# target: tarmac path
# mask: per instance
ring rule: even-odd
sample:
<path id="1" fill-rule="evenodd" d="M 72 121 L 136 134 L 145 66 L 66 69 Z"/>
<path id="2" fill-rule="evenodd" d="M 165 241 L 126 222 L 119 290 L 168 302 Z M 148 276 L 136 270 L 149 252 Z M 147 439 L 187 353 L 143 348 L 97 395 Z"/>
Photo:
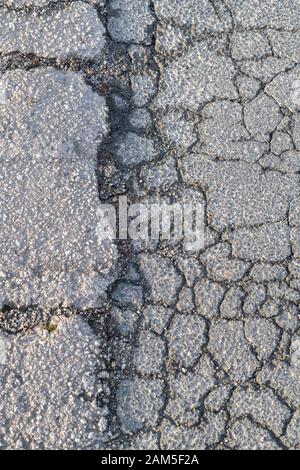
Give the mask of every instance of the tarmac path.
<path id="1" fill-rule="evenodd" d="M 300 291 L 300 53 L 299 2 L 295 0 L 85 0 L 0 0 L 0 310 L 0 447 L 10 449 L 300 449 L 300 360 L 299 313 Z M 205 226 L 203 246 L 191 252 L 181 240 L 114 240 L 111 231 L 106 240 L 98 239 L 104 204 L 117 208 L 122 195 L 131 204 L 162 202 L 172 204 L 201 203 L 204 208 Z"/>

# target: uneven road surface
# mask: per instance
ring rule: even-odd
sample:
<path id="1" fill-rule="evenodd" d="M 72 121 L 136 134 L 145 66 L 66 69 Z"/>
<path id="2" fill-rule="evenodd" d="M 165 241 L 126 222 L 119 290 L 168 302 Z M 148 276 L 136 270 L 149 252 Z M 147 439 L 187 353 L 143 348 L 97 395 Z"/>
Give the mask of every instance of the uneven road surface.
<path id="1" fill-rule="evenodd" d="M 300 24 L 299 0 L 0 0 L 0 449 L 300 449 Z M 141 240 L 115 236 L 112 224 L 107 225 L 106 237 L 100 236 L 105 216 L 104 204 L 117 209 L 127 197 L 128 204 L 201 204 L 204 209 L 204 239 L 201 247 L 191 250 L 178 238 Z"/>

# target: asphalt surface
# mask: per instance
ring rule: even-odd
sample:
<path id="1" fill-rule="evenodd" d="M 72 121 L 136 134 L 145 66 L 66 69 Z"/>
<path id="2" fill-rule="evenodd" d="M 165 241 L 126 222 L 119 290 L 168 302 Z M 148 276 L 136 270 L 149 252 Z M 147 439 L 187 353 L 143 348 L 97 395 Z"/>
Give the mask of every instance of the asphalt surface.
<path id="1" fill-rule="evenodd" d="M 0 5 L 0 220 L 0 446 L 4 449 L 300 449 L 300 339 L 299 335 L 300 269 L 300 51 L 299 2 L 295 0 L 108 0 L 1 0 Z M 205 204 L 205 246 L 192 253 L 178 240 L 99 240 L 98 231 L 103 203 L 118 206 L 119 196 L 126 196 L 131 204 L 161 200 L 168 203 L 195 201 Z"/>

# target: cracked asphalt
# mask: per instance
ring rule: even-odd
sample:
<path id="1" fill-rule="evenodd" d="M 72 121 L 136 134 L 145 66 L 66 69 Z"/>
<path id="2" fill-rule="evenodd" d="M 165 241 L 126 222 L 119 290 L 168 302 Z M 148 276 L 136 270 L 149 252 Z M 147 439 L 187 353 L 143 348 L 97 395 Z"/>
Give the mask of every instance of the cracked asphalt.
<path id="1" fill-rule="evenodd" d="M 0 0 L 0 220 L 0 445 L 2 449 L 161 449 L 169 450 L 224 449 L 300 449 L 300 50 L 299 1 L 293 0 Z M 97 233 L 102 203 L 116 205 L 121 194 L 133 204 L 159 199 L 168 202 L 194 200 L 205 205 L 205 233 L 203 249 L 190 253 L 180 240 L 98 240 Z"/>

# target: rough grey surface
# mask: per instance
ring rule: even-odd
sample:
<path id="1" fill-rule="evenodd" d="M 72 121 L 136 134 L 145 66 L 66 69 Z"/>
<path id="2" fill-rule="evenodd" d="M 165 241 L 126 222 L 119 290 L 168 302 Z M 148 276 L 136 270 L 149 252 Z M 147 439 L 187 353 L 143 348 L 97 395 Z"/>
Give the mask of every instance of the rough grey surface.
<path id="1" fill-rule="evenodd" d="M 236 0 L 214 1 L 202 0 L 56 1 L 10 0 L 0 2 L 0 70 L 9 94 L 0 85 L 1 202 L 9 223 L 1 223 L 1 262 L 7 265 L 3 297 L 9 294 L 12 305 L 5 305 L 0 314 L 1 337 L 0 344 L 1 397 L 9 392 L 8 407 L 1 408 L 0 438 L 4 448 L 32 448 L 179 449 L 299 449 L 300 361 L 300 236 L 300 130 L 299 11 L 298 0 Z M 33 281 L 38 267 L 28 257 L 27 240 L 37 265 L 49 269 L 54 261 L 59 273 L 67 262 L 88 277 L 100 263 L 102 273 L 117 256 L 106 247 L 99 249 L 87 227 L 95 229 L 99 200 L 117 205 L 117 196 L 127 194 L 130 203 L 191 200 L 205 203 L 205 245 L 192 254 L 177 240 L 121 241 L 117 243 L 119 261 L 116 273 L 78 284 L 85 288 L 68 290 L 57 284 L 52 297 L 47 290 L 40 291 Z M 22 377 L 27 374 L 38 383 L 36 390 L 21 384 L 23 402 L 15 404 L 17 393 L 11 392 L 13 373 Z M 44 390 L 59 403 L 61 419 L 57 421 L 36 393 Z M 48 357 L 49 344 L 67 357 L 74 355 L 77 367 L 71 369 Z M 97 384 L 97 393 L 87 388 L 79 398 L 73 385 L 85 377 L 83 368 L 87 369 L 90 381 Z M 79 306 L 99 307 L 87 311 L 92 328 L 75 315 Z M 78 307 L 53 311 L 33 304 L 47 302 Z M 90 293 L 107 295 L 100 303 L 87 304 L 86 287 Z M 48 212 L 52 215 L 43 239 L 38 237 Z M 31 231 L 25 231 L 24 213 L 32 217 Z M 70 244 L 75 257 L 59 256 Z M 53 239 L 54 229 L 71 236 Z M 53 332 L 53 319 L 66 315 Z M 54 239 L 55 256 L 46 250 Z M 43 430 L 42 425 L 55 429 L 55 435 Z M 23 404 L 34 393 L 34 405 Z M 20 266 L 27 269 L 21 281 Z M 47 383 L 39 382 L 47 372 Z M 67 29 L 61 27 L 62 21 L 68 21 Z M 49 374 L 47 365 L 57 368 Z M 20 411 L 14 416 L 13 405 Z"/>
<path id="2" fill-rule="evenodd" d="M 170 102 L 174 108 L 181 107 L 196 112 L 199 106 L 210 100 L 215 96 L 219 98 L 226 98 L 233 99 L 238 97 L 233 83 L 234 71 L 234 66 L 232 60 L 224 56 L 217 55 L 214 51 L 210 49 L 207 43 L 203 42 L 201 45 L 197 45 L 190 47 L 186 54 L 174 61 L 169 61 L 163 69 L 160 89 L 154 101 L 154 106 L 160 109 L 167 107 Z M 185 66 L 188 62 L 189 66 Z"/>
<path id="3" fill-rule="evenodd" d="M 54 3 L 60 1 L 58 0 L 1 0 L 0 5 L 4 5 L 5 6 L 18 8 L 27 6 L 28 7 L 36 6 L 36 7 L 40 6 L 43 7 L 48 4 L 52 2 Z"/>
<path id="4" fill-rule="evenodd" d="M 131 0 L 109 0 L 108 5 L 111 12 L 108 23 L 108 29 L 114 41 L 130 43 L 130 42 L 137 43 L 144 43 L 150 46 L 151 42 L 151 32 L 150 28 L 154 21 L 153 15 L 150 9 L 151 2 L 148 0 L 141 0 L 132 4 Z"/>
<path id="5" fill-rule="evenodd" d="M 65 59 L 72 57 L 82 57 L 89 59 L 100 53 L 104 45 L 104 29 L 95 9 L 80 0 L 69 5 L 65 9 L 50 10 L 48 14 L 42 15 L 34 13 L 20 13 L 13 10 L 3 9 L 0 10 L 0 53 L 7 54 L 14 52 L 20 52 L 26 54 L 32 53 L 41 57 L 49 57 Z"/>
<path id="6" fill-rule="evenodd" d="M 163 398 L 162 394 L 163 390 L 163 382 L 160 380 L 146 380 L 137 378 L 131 381 L 123 381 L 117 393 L 118 404 L 117 413 L 121 422 L 122 430 L 126 433 L 136 432 L 142 429 L 147 429 L 155 427 L 159 418 L 159 411 L 163 405 Z"/>
<path id="7" fill-rule="evenodd" d="M 226 440 L 226 444 L 231 448 L 238 450 L 280 450 L 280 446 L 276 442 L 268 431 L 262 427 L 261 427 L 248 418 L 244 418 L 240 420 L 233 423 L 228 432 L 228 437 Z"/>
<path id="8" fill-rule="evenodd" d="M 96 398 L 101 381 L 96 379 L 96 369 L 100 366 L 99 357 L 101 342 L 95 335 L 84 319 L 75 316 L 68 319 L 62 318 L 55 321 L 55 328 L 52 332 L 41 326 L 15 337 L 1 332 L 0 343 L 3 349 L 1 354 L 0 375 L 1 384 L 0 399 L 1 447 L 24 449 L 87 449 L 102 445 L 105 440 L 105 432 L 100 432 L 99 427 L 104 418 L 103 411 L 97 405 Z"/>
<path id="9" fill-rule="evenodd" d="M 5 103 L 0 108 L 1 124 L 0 142 L 1 179 L 2 189 L 0 199 L 2 225 L 0 246 L 1 256 L 1 272 L 0 299 L 1 305 L 15 305 L 21 307 L 36 305 L 44 307 L 73 306 L 79 308 L 96 307 L 107 283 L 101 274 L 108 274 L 115 256 L 112 242 L 98 240 L 97 226 L 100 222 L 101 208 L 98 199 L 96 171 L 97 145 L 107 133 L 107 112 L 104 99 L 91 91 L 78 74 L 41 68 L 36 70 L 7 72 L 1 76 L 5 87 Z"/>

